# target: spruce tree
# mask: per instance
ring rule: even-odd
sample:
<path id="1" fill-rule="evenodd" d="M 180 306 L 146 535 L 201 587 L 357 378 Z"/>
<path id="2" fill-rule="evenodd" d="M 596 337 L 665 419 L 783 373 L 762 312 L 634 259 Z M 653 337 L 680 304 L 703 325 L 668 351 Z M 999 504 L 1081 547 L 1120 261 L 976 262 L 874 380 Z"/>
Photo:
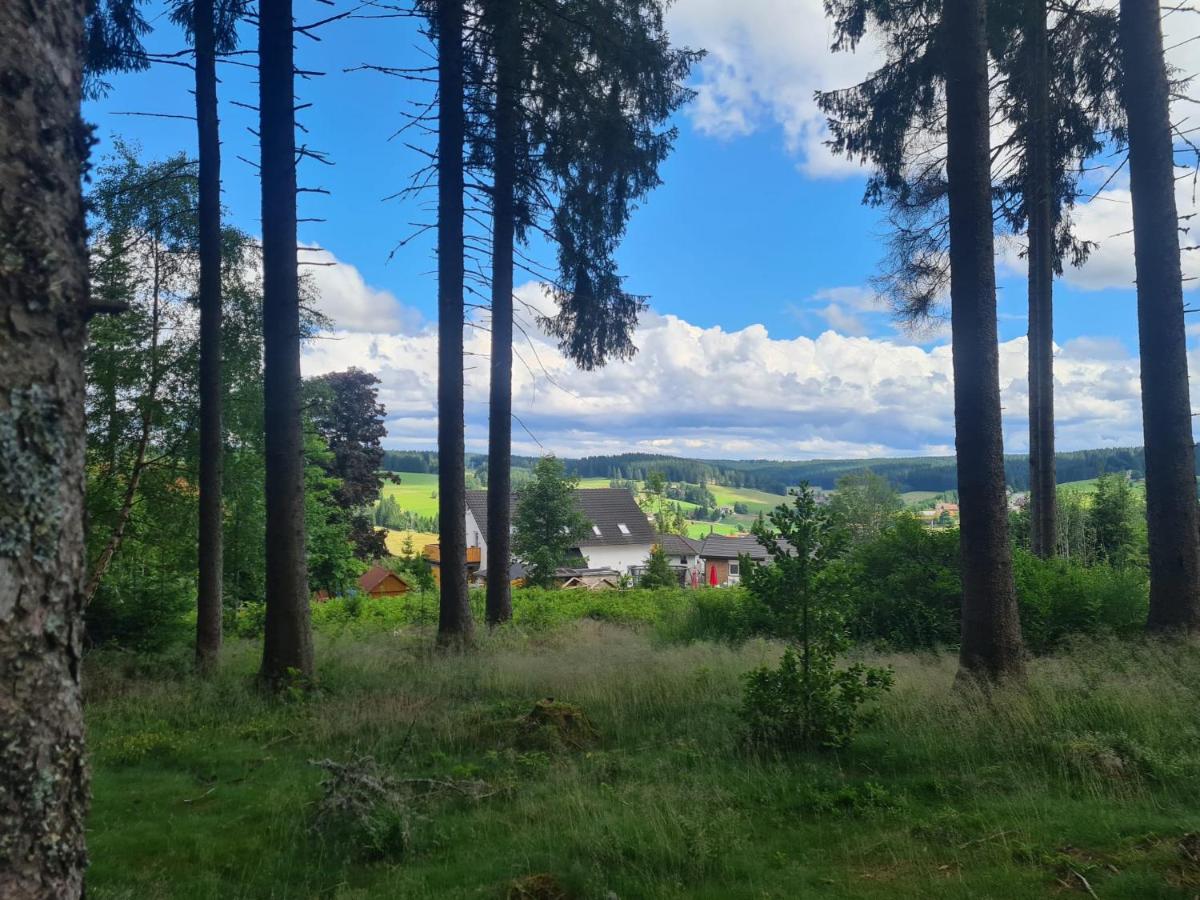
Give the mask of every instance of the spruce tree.
<path id="1" fill-rule="evenodd" d="M 1128 121 L 1129 172 L 1132 197 L 1138 315 L 1150 573 L 1150 604 L 1148 627 L 1155 631 L 1190 632 L 1200 628 L 1200 538 L 1196 491 L 1195 458 L 1182 288 L 1169 86 L 1165 64 L 1158 0 L 1122 0 L 1120 7 L 1120 43 L 1124 77 L 1122 89 Z"/>

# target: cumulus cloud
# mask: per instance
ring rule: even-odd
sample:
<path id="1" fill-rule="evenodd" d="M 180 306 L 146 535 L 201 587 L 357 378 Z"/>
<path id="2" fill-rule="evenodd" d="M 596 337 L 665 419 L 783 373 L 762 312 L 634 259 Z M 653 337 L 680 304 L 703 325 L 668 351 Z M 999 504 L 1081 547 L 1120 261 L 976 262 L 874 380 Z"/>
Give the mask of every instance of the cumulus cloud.
<path id="1" fill-rule="evenodd" d="M 560 355 L 552 342 L 532 331 L 514 371 L 514 443 L 519 453 L 549 450 L 565 455 L 607 452 L 646 451 L 709 457 L 799 458 L 942 454 L 954 445 L 951 352 L 945 342 L 924 348 L 896 340 L 846 335 L 830 330 L 817 337 L 775 338 L 760 324 L 734 331 L 695 325 L 675 316 L 648 314 L 639 329 L 637 357 L 592 373 L 582 373 Z M 383 380 L 381 399 L 388 408 L 388 445 L 432 447 L 436 434 L 436 334 L 374 334 L 340 331 L 312 343 L 303 354 L 306 376 L 356 365 L 374 372 Z M 1112 341 L 1077 339 L 1059 348 L 1056 358 L 1058 438 L 1061 449 L 1137 444 L 1141 439 L 1137 360 Z M 1021 338 L 1000 345 L 1006 448 L 1015 453 L 1027 449 L 1026 340 Z M 466 382 L 468 447 L 486 450 L 488 333 L 480 329 L 468 329 Z M 521 295 L 537 299 L 537 286 L 525 286 Z"/>
<path id="2" fill-rule="evenodd" d="M 309 278 L 316 296 L 316 308 L 331 319 L 337 329 L 342 331 L 399 334 L 417 333 L 422 327 L 422 317 L 418 311 L 405 305 L 389 291 L 378 289 L 368 284 L 355 266 L 340 260 L 330 251 L 314 248 L 304 248 L 300 255 L 303 262 L 313 264 L 302 268 Z"/>
<path id="3" fill-rule="evenodd" d="M 870 42 L 864 42 L 855 53 L 833 53 L 830 49 L 833 35 L 820 0 L 680 0 L 670 9 L 668 22 L 674 41 L 709 51 L 698 70 L 697 97 L 689 112 L 699 131 L 726 139 L 749 134 L 768 123 L 781 127 L 788 150 L 799 159 L 802 172 L 817 176 L 835 176 L 861 172 L 857 164 L 832 155 L 824 144 L 827 136 L 824 119 L 817 107 L 813 91 L 849 86 L 859 81 L 879 62 Z"/>

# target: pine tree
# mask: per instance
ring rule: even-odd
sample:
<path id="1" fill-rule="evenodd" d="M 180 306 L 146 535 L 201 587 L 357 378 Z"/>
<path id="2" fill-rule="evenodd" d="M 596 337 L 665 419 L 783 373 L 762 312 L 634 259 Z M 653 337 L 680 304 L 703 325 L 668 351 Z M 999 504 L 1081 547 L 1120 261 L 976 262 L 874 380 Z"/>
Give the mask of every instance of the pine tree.
<path id="1" fill-rule="evenodd" d="M 291 0 L 259 0 L 259 97 L 262 200 L 265 480 L 266 515 L 266 614 L 261 678 L 275 687 L 297 675 L 310 678 L 314 668 L 306 553 L 304 447 L 300 361 L 300 317 L 297 248 L 297 199 L 294 97 L 293 24 Z"/>
<path id="2" fill-rule="evenodd" d="M 1161 631 L 1193 631 L 1200 627 L 1200 529 L 1197 506 L 1194 445 L 1183 302 L 1168 82 L 1164 59 L 1158 0 L 1122 0 L 1120 7 L 1120 42 L 1124 75 L 1123 94 L 1128 121 L 1129 168 L 1132 197 L 1139 334 L 1150 573 L 1149 629 Z"/>
<path id="3" fill-rule="evenodd" d="M 988 72 L 984 0 L 946 0 L 943 12 L 945 55 L 947 166 L 952 345 L 963 593 L 961 670 L 968 675 L 995 679 L 1021 675 L 1024 667 L 1009 542 L 1000 399 L 990 170 Z"/>
<path id="4" fill-rule="evenodd" d="M 482 23 L 492 59 L 475 62 L 483 71 L 475 79 L 486 94 L 490 74 L 491 132 L 472 136 L 474 158 L 490 163 L 493 197 L 491 376 L 489 418 L 488 557 L 504 570 L 510 555 L 513 320 L 512 293 L 515 244 L 536 219 L 549 216 L 560 259 L 554 294 L 560 310 L 541 320 L 573 361 L 587 369 L 603 366 L 610 357 L 626 358 L 633 353 L 632 332 L 645 301 L 624 291 L 612 258 L 634 204 L 658 183 L 657 169 L 676 136 L 664 121 L 692 95 L 682 85 L 696 53 L 671 48 L 664 32 L 661 0 L 569 0 L 549 7 L 542 3 L 498 0 L 483 5 Z M 487 619 L 491 625 L 511 617 L 511 591 L 507 579 L 488 579 Z"/>
<path id="5" fill-rule="evenodd" d="M 440 603 L 438 641 L 443 646 L 468 644 L 473 638 L 474 626 L 469 602 L 466 567 L 466 530 L 463 353 L 464 312 L 463 157 L 465 131 L 463 47 L 464 7 L 462 0 L 437 0 L 435 24 L 438 67 L 438 210 L 437 214 L 439 342 L 438 347 L 438 434 L 440 549 Z"/>

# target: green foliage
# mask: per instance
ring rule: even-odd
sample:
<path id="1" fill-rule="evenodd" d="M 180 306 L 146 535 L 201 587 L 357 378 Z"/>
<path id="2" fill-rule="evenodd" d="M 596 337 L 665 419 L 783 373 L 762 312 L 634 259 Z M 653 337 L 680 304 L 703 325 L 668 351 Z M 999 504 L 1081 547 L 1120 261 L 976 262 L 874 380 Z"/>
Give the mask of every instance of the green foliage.
<path id="1" fill-rule="evenodd" d="M 957 529 L 927 529 L 914 516 L 900 516 L 873 538 L 857 544 L 846 557 L 836 563 L 822 576 L 820 588 L 837 595 L 846 608 L 851 637 L 858 642 L 877 643 L 903 650 L 958 645 L 960 627 L 961 583 Z"/>
<path id="2" fill-rule="evenodd" d="M 86 613 L 87 632 L 90 641 L 97 646 L 110 644 L 138 652 L 158 652 L 181 640 L 186 640 L 189 634 L 187 615 L 195 606 L 195 585 L 193 579 L 183 574 L 172 575 L 163 569 L 147 571 L 136 565 L 127 565 L 122 562 L 114 566 L 101 584 Z"/>
<path id="3" fill-rule="evenodd" d="M 355 555 L 355 546 L 351 540 L 352 515 L 335 499 L 344 482 L 329 473 L 333 454 L 319 435 L 310 433 L 305 438 L 305 517 L 310 588 L 314 591 L 322 590 L 331 595 L 340 595 L 351 589 L 356 579 L 366 570 L 366 565 Z"/>
<path id="4" fill-rule="evenodd" d="M 770 612 L 775 632 L 791 642 L 777 669 L 762 667 L 748 673 L 741 714 L 750 742 L 786 750 L 836 749 L 845 746 L 867 718 L 862 706 L 892 686 L 888 670 L 855 664 L 847 668 L 837 668 L 837 656 L 849 643 L 844 607 L 835 593 L 818 589 L 818 579 L 838 557 L 846 543 L 846 533 L 817 502 L 806 484 L 796 490 L 791 506 L 781 505 L 769 515 L 770 526 L 762 519 L 754 526 L 755 536 L 771 557 L 769 565 L 757 567 L 747 557 L 742 560 L 746 590 Z"/>
<path id="5" fill-rule="evenodd" d="M 1136 495 L 1124 474 L 1106 474 L 1098 478 L 1091 499 L 1089 522 L 1094 537 L 1096 552 L 1099 559 L 1117 568 L 1124 568 L 1146 562 L 1146 551 L 1144 495 Z"/>
<path id="6" fill-rule="evenodd" d="M 677 588 L 680 583 L 678 575 L 671 569 L 665 551 L 661 545 L 655 545 L 651 550 L 650 556 L 645 570 L 640 578 L 639 585 L 647 589 L 670 588 Z"/>
<path id="7" fill-rule="evenodd" d="M 562 463 L 552 455 L 538 460 L 532 478 L 520 493 L 513 516 L 514 531 L 512 548 L 513 556 L 524 563 L 527 573 L 526 580 L 531 586 L 548 587 L 553 583 L 554 573 L 567 562 L 569 550 L 589 533 L 590 524 L 579 508 L 574 493 L 579 479 L 567 476 Z"/>
<path id="8" fill-rule="evenodd" d="M 1014 572 L 1025 644 L 1036 652 L 1044 652 L 1060 646 L 1073 636 L 1110 634 L 1131 638 L 1144 628 L 1149 604 L 1149 583 L 1147 570 L 1140 568 L 1119 568 L 1103 563 L 1087 567 L 1061 559 L 1042 560 L 1025 551 L 1017 550 L 1014 554 Z"/>
<path id="9" fill-rule="evenodd" d="M 891 688 L 894 677 L 889 669 L 855 664 L 839 670 L 833 653 L 811 649 L 807 662 L 789 646 L 784 652 L 778 668 L 765 667 L 753 670 L 746 677 L 746 687 L 740 714 L 752 744 L 784 750 L 842 749 L 872 717 L 861 708 Z"/>
<path id="10" fill-rule="evenodd" d="M 873 539 L 885 529 L 902 509 L 902 501 L 887 479 L 869 470 L 858 473 L 847 474 L 838 479 L 836 490 L 828 504 L 830 517 L 848 532 L 852 543 L 860 543 Z"/>

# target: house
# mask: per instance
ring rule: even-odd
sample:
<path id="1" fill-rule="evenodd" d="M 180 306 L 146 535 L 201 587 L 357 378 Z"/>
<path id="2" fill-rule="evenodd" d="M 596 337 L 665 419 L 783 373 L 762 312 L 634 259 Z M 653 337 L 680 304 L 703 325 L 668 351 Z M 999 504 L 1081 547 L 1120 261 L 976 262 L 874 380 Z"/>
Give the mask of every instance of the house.
<path id="1" fill-rule="evenodd" d="M 411 589 L 405 580 L 394 573 L 380 566 L 374 565 L 358 579 L 358 590 L 373 599 L 403 595 Z"/>
<path id="2" fill-rule="evenodd" d="M 375 564 L 357 579 L 356 588 L 357 592 L 365 595 L 371 599 L 400 596 L 408 592 L 411 588 L 405 580 L 393 572 Z M 325 602 L 331 598 L 327 591 L 317 591 L 315 598 L 318 602 Z"/>
<path id="3" fill-rule="evenodd" d="M 441 560 L 440 543 L 427 544 L 423 549 L 423 555 L 430 564 L 436 584 L 440 585 L 441 569 Z M 481 568 L 481 556 L 479 548 L 468 546 L 466 554 L 466 564 L 468 580 L 472 580 Z"/>
<path id="4" fill-rule="evenodd" d="M 575 497 L 581 511 L 590 524 L 590 532 L 572 551 L 571 571 L 611 570 L 617 580 L 645 563 L 657 539 L 646 515 L 639 507 L 632 491 L 624 488 L 576 489 Z M 469 558 L 473 551 L 478 553 L 478 576 L 486 578 L 488 566 L 487 539 L 487 491 L 469 490 L 466 499 L 466 529 Z"/>
<path id="5" fill-rule="evenodd" d="M 749 557 L 752 562 L 759 565 L 769 562 L 769 554 L 756 537 L 749 535 L 727 536 L 715 534 L 710 534 L 702 541 L 699 553 L 703 569 L 701 585 L 721 586 L 739 584 L 742 576 L 741 566 L 743 557 Z"/>

